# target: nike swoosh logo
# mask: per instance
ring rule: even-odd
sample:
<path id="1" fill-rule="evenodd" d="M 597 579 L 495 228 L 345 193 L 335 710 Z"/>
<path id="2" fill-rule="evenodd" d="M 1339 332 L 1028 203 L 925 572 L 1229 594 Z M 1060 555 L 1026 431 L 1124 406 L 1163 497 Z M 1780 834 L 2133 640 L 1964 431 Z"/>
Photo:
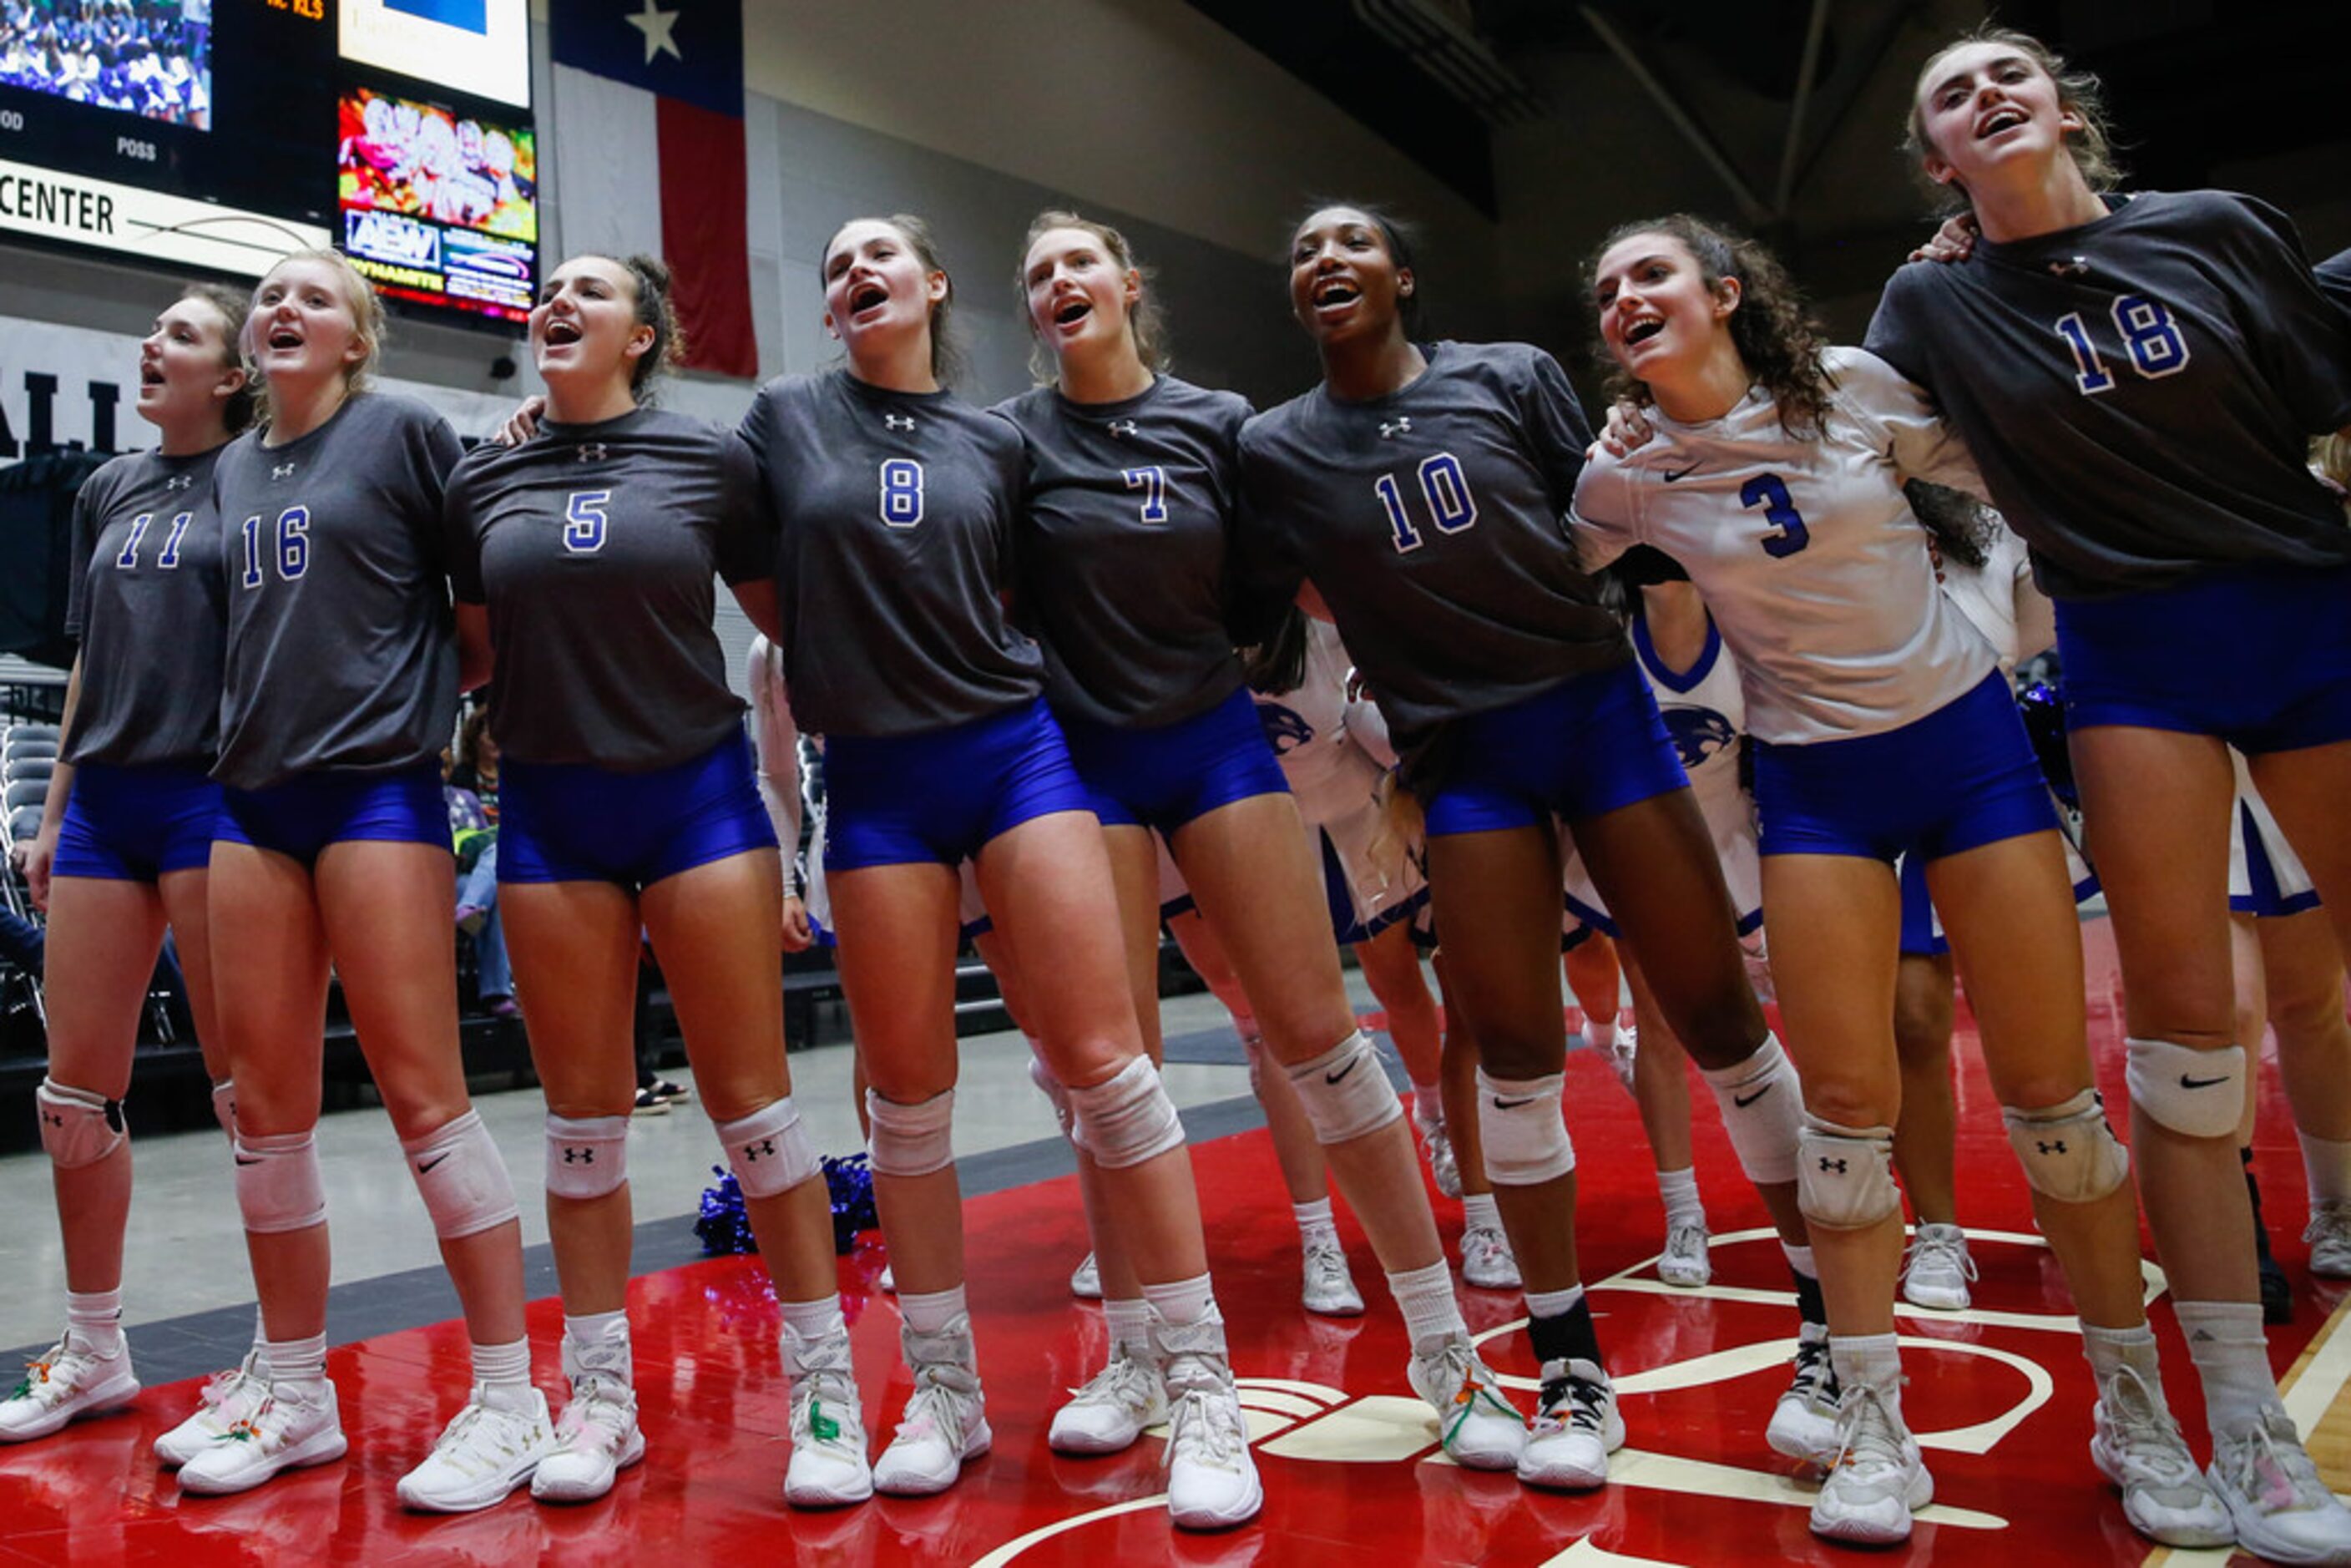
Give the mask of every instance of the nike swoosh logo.
<path id="1" fill-rule="evenodd" d="M 1663 472 L 1662 476 L 1665 482 L 1669 484 L 1684 478 L 1696 472 L 1701 467 L 1702 464 L 1694 463 L 1687 467 L 1679 471 L 1667 470 Z"/>
<path id="2" fill-rule="evenodd" d="M 1771 1086 L 1767 1085 L 1750 1095 L 1744 1096 L 1734 1094 L 1734 1107 L 1743 1109 L 1749 1107 L 1767 1095 L 1771 1091 Z"/>
<path id="3" fill-rule="evenodd" d="M 2230 1076 L 2226 1075 L 2207 1079 L 2192 1079 L 2183 1072 L 2179 1082 L 2183 1089 L 2199 1089 L 2213 1086 L 2230 1082 Z"/>
<path id="4" fill-rule="evenodd" d="M 1506 1101 L 1499 1098 L 1493 1099 L 1494 1109 L 1500 1110 L 1514 1109 L 1534 1102 L 1539 1096 L 1528 1096 Z"/>
<path id="5" fill-rule="evenodd" d="M 446 1160 L 454 1151 L 444 1151 L 427 1160 L 419 1162 L 416 1168 L 419 1175 L 426 1174 Z"/>
<path id="6" fill-rule="evenodd" d="M 1359 1055 L 1351 1059 L 1347 1065 L 1335 1072 L 1326 1073 L 1324 1081 L 1327 1085 L 1336 1085 L 1348 1076 L 1361 1064 L 1363 1058 Z"/>

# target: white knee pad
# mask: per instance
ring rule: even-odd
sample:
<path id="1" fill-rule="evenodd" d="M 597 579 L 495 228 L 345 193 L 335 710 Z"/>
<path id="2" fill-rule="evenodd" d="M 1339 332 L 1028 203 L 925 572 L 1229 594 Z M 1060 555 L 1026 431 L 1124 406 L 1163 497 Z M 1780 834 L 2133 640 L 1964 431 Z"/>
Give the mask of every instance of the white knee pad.
<path id="1" fill-rule="evenodd" d="M 508 1172 L 494 1141 L 475 1111 L 470 1110 L 433 1133 L 402 1145 L 437 1237 L 448 1241 L 472 1236 L 518 1217 L 518 1208 Z"/>
<path id="2" fill-rule="evenodd" d="M 2126 1082 L 2132 1102 L 2160 1125 L 2188 1137 L 2233 1136 L 2242 1113 L 2246 1057 L 2241 1045 L 2205 1051 L 2166 1040 L 2132 1038 L 2126 1040 Z"/>
<path id="3" fill-rule="evenodd" d="M 1138 1055 L 1104 1082 L 1070 1089 L 1075 1119 L 1098 1166 L 1107 1170 L 1129 1167 L 1183 1146 L 1185 1136 L 1181 1123 L 1156 1069 L 1147 1056 Z"/>
<path id="4" fill-rule="evenodd" d="M 2086 1088 L 2057 1105 L 2032 1110 L 2003 1106 L 2001 1118 L 2032 1188 L 2063 1203 L 2085 1203 L 2106 1197 L 2123 1185 L 2130 1173 L 2130 1155 L 2113 1134 L 2096 1090 Z"/>
<path id="5" fill-rule="evenodd" d="M 1807 1114 L 1799 1134 L 1798 1194 L 1800 1209 L 1808 1222 L 1833 1228 L 1863 1228 L 1899 1213 L 1899 1197 L 1892 1178 L 1892 1131 L 1887 1127 L 1849 1128 Z"/>
<path id="6" fill-rule="evenodd" d="M 569 1119 L 551 1113 L 546 1118 L 547 1163 L 545 1186 L 549 1194 L 580 1200 L 601 1197 L 620 1189 L 626 1180 L 626 1143 L 630 1121 L 625 1115 Z"/>
<path id="7" fill-rule="evenodd" d="M 1562 1118 L 1563 1073 L 1527 1080 L 1492 1079 L 1481 1068 L 1477 1074 L 1479 1116 L 1486 1175 L 1496 1185 L 1520 1186 L 1540 1185 L 1568 1174 L 1575 1168 L 1575 1151 Z"/>
<path id="8" fill-rule="evenodd" d="M 951 1088 L 918 1103 L 905 1104 L 885 1100 L 870 1087 L 865 1094 L 870 1123 L 869 1153 L 872 1170 L 879 1175 L 910 1177 L 931 1174 L 953 1165 L 952 1124 L 955 1091 Z"/>
<path id="9" fill-rule="evenodd" d="M 1329 1145 L 1345 1143 L 1380 1129 L 1402 1116 L 1402 1104 L 1382 1066 L 1375 1048 L 1359 1030 L 1320 1056 L 1286 1071 L 1320 1144 Z"/>
<path id="10" fill-rule="evenodd" d="M 216 1121 L 224 1133 L 233 1143 L 235 1135 L 235 1110 L 236 1105 L 234 1080 L 225 1080 L 211 1087 L 211 1103 Z"/>
<path id="11" fill-rule="evenodd" d="M 62 1085 L 45 1076 L 35 1095 L 43 1145 L 57 1169 L 74 1169 L 104 1160 L 126 1141 L 126 1128 L 120 1102 L 110 1100 L 95 1092 Z"/>
<path id="12" fill-rule="evenodd" d="M 819 1173 L 821 1165 L 808 1139 L 804 1124 L 790 1096 L 787 1095 L 737 1120 L 716 1124 L 716 1129 L 743 1192 L 752 1197 L 770 1197 L 789 1190 Z"/>
<path id="13" fill-rule="evenodd" d="M 1728 1068 L 1705 1070 L 1704 1075 L 1715 1097 L 1727 1133 L 1745 1174 L 1757 1186 L 1782 1184 L 1796 1179 L 1798 1135 L 1803 1121 L 1801 1087 L 1796 1071 L 1775 1034 L 1768 1037 L 1746 1061 Z"/>
<path id="14" fill-rule="evenodd" d="M 1029 1069 L 1032 1082 L 1051 1104 L 1062 1134 L 1075 1147 L 1083 1148 L 1078 1138 L 1074 1113 L 1067 1088 L 1055 1077 L 1040 1058 L 1031 1055 Z"/>
<path id="15" fill-rule="evenodd" d="M 239 1135 L 234 1145 L 235 1190 L 245 1228 L 253 1233 L 270 1234 L 296 1231 L 325 1222 L 326 1201 L 312 1131 L 297 1134 Z"/>

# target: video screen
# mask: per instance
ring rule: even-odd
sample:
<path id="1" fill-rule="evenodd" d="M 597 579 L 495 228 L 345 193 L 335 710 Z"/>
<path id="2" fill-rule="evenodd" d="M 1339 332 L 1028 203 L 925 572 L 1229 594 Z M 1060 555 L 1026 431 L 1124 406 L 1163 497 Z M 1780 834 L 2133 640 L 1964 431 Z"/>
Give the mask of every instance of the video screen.
<path id="1" fill-rule="evenodd" d="M 211 0 L 0 0 L 0 84 L 198 131 L 210 131 L 213 109 Z"/>
<path id="2" fill-rule="evenodd" d="M 339 0 L 339 51 L 346 61 L 433 83 L 447 91 L 493 99 L 517 109 L 530 104 L 528 0 Z"/>
<path id="3" fill-rule="evenodd" d="M 459 113 L 446 107 L 360 89 L 343 94 L 340 105 L 339 193 L 345 251 L 389 297 L 460 308 L 491 319 L 520 320 L 528 315 L 537 279 L 536 139 L 533 131 Z"/>

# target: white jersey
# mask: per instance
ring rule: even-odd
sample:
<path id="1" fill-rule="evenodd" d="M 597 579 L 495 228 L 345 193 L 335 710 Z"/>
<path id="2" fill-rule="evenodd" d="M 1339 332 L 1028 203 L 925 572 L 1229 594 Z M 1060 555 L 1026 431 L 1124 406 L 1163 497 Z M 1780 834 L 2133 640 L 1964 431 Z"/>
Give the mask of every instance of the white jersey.
<path id="1" fill-rule="evenodd" d="M 1991 647 L 1949 605 L 1936 582 L 1922 528 L 1900 488 L 1912 476 L 1983 496 L 1983 484 L 1959 442 L 1933 413 L 1922 391 L 1861 350 L 1832 348 L 1823 357 L 1835 382 L 1818 438 L 1792 439 L 1781 427 L 1774 400 L 1759 386 L 1721 418 L 1686 425 L 1649 410 L 1656 438 L 1620 460 L 1602 452 L 1582 470 L 1573 522 L 1585 569 L 1595 570 L 1635 544 L 1651 544 L 1686 568 L 1740 661 L 1746 685 L 1750 732 L 1769 744 L 1802 744 L 1890 731 L 1930 714 L 1974 688 L 1995 665 Z"/>
<path id="2" fill-rule="evenodd" d="M 1944 550 L 1940 570 L 1944 593 L 1991 645 L 2003 674 L 2012 674 L 2019 662 L 2045 651 L 2054 641 L 2053 612 L 2032 580 L 2027 545 L 1993 513 L 1985 513 L 1993 528 L 1981 567 L 1971 567 Z"/>

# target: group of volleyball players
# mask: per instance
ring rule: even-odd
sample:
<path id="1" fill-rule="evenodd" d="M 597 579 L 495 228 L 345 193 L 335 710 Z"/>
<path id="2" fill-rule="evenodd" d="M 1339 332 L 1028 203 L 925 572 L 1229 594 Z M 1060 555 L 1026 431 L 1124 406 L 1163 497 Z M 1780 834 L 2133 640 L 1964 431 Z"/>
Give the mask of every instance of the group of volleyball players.
<path id="1" fill-rule="evenodd" d="M 2234 1172 L 2248 1052 L 2232 1033 L 2227 840 L 2234 810 L 2229 745 L 2300 858 L 2342 944 L 2351 936 L 2351 530 L 2304 443 L 2351 425 L 2351 333 L 2277 214 L 2213 193 L 2114 195 L 2094 84 L 2010 31 L 1980 31 L 1938 52 L 1918 78 L 1910 127 L 1920 169 L 1973 217 L 1973 255 L 1904 267 L 1860 350 L 1826 345 L 1760 246 L 1680 214 L 1619 225 L 1591 259 L 1603 363 L 1618 401 L 1598 447 L 1558 362 L 1541 350 L 1416 334 L 1421 288 L 1407 240 L 1384 214 L 1332 205 L 1290 240 L 1292 313 L 1320 356 L 1321 383 L 1258 414 L 1165 371 L 1160 327 L 1144 273 L 1114 230 L 1049 211 L 1031 225 L 1014 275 L 1038 348 L 1036 390 L 983 412 L 948 391 L 955 287 L 925 225 L 911 216 L 857 218 L 833 235 L 821 263 L 824 318 L 844 361 L 762 388 L 736 434 L 648 405 L 675 341 L 658 262 L 577 256 L 543 289 L 529 331 L 545 402 L 507 444 L 463 455 L 446 423 L 402 397 L 368 390 L 381 318 L 366 283 L 329 254 L 289 257 L 246 301 L 192 289 L 142 349 L 141 402 L 162 450 L 117 460 L 84 489 L 68 721 L 61 771 L 30 872 L 50 907 L 50 1073 L 38 1092 L 68 1259 L 68 1332 L 0 1409 L 0 1438 L 36 1437 L 137 1391 L 118 1321 L 131 1169 L 122 1105 L 138 998 L 167 921 L 180 931 L 261 1301 L 245 1364 L 156 1444 L 190 1492 L 235 1491 L 345 1451 L 325 1362 L 326 1206 L 314 1143 L 329 967 L 339 977 L 465 1310 L 474 1385 L 399 1492 L 410 1506 L 477 1508 L 525 1484 L 552 1501 L 601 1496 L 642 1454 L 624 1289 L 631 1232 L 626 1149 L 635 947 L 642 931 L 667 974 L 697 1084 L 737 1176 L 784 1312 L 789 1503 L 799 1508 L 954 1486 L 991 1434 L 967 1300 L 953 1127 L 960 870 L 968 864 L 1036 1057 L 1073 1147 L 1110 1329 L 1109 1364 L 1055 1415 L 1052 1442 L 1075 1453 L 1121 1449 L 1165 1422 L 1169 1506 L 1178 1525 L 1240 1523 L 1261 1507 L 1182 1130 L 1157 1067 L 1155 979 L 1164 843 L 1228 969 L 1259 1079 L 1288 1118 L 1310 1256 L 1326 1166 L 1404 1317 L 1413 1386 L 1453 1460 L 1557 1490 L 1603 1485 L 1624 1437 L 1574 1232 L 1576 1154 L 1562 1114 L 1562 848 L 1572 847 L 1580 914 L 1617 937 L 1639 1001 L 1644 1057 L 1677 1042 L 1700 1070 L 1790 1262 L 1802 1321 L 1791 1387 L 1760 1437 L 1822 1468 L 1812 1527 L 1851 1542 L 1903 1540 L 1933 1484 L 1904 1418 L 1893 1321 L 1902 1219 L 1893 1177 L 1903 895 L 1896 862 L 1916 868 L 1970 988 L 2003 1121 L 2074 1297 L 2099 1395 L 2090 1452 L 2142 1534 L 2169 1544 L 2351 1562 L 2351 1520 L 2320 1479 L 2277 1397 Z M 871 1458 L 817 1163 L 790 1092 L 775 973 L 787 884 L 713 625 L 715 577 L 769 639 L 779 730 L 822 737 L 827 919 L 857 1036 L 875 1188 L 914 1392 Z M 569 1385 L 559 1413 L 530 1385 L 515 1195 L 471 1108 L 456 1046 L 449 849 L 434 763 L 461 687 L 486 681 L 506 753 L 499 877 L 519 996 L 547 1102 L 547 1186 Z M 2127 991 L 2130 1148 L 2091 1086 L 2074 874 L 1996 653 L 1939 588 L 1906 481 L 1932 480 L 1996 506 L 2053 600 L 2089 850 L 2110 904 Z M 1369 940 L 1384 901 L 1411 892 L 1381 831 L 1416 833 L 1452 1030 L 1411 1029 L 1421 1123 L 1523 1285 L 1539 1392 L 1531 1414 L 1503 1394 L 1472 1347 L 1403 1110 L 1341 984 L 1335 936 Z M 1342 855 L 1306 834 L 1250 691 L 1301 684 L 1297 604 L 1335 623 L 1413 808 Z M 2213 1454 L 2199 1469 L 2172 1417 L 2141 1299 L 2137 1201 L 2144 1199 L 2205 1398 Z M 1651 683 L 1685 695 L 1719 660 L 1737 671 L 1742 717 L 1696 720 L 1678 753 Z M 1702 767 L 1740 727 L 1751 753 L 1757 838 L 1734 785 L 1700 803 L 1683 761 Z M 1786 1045 L 1768 1029 L 1742 950 L 1759 890 Z"/>

